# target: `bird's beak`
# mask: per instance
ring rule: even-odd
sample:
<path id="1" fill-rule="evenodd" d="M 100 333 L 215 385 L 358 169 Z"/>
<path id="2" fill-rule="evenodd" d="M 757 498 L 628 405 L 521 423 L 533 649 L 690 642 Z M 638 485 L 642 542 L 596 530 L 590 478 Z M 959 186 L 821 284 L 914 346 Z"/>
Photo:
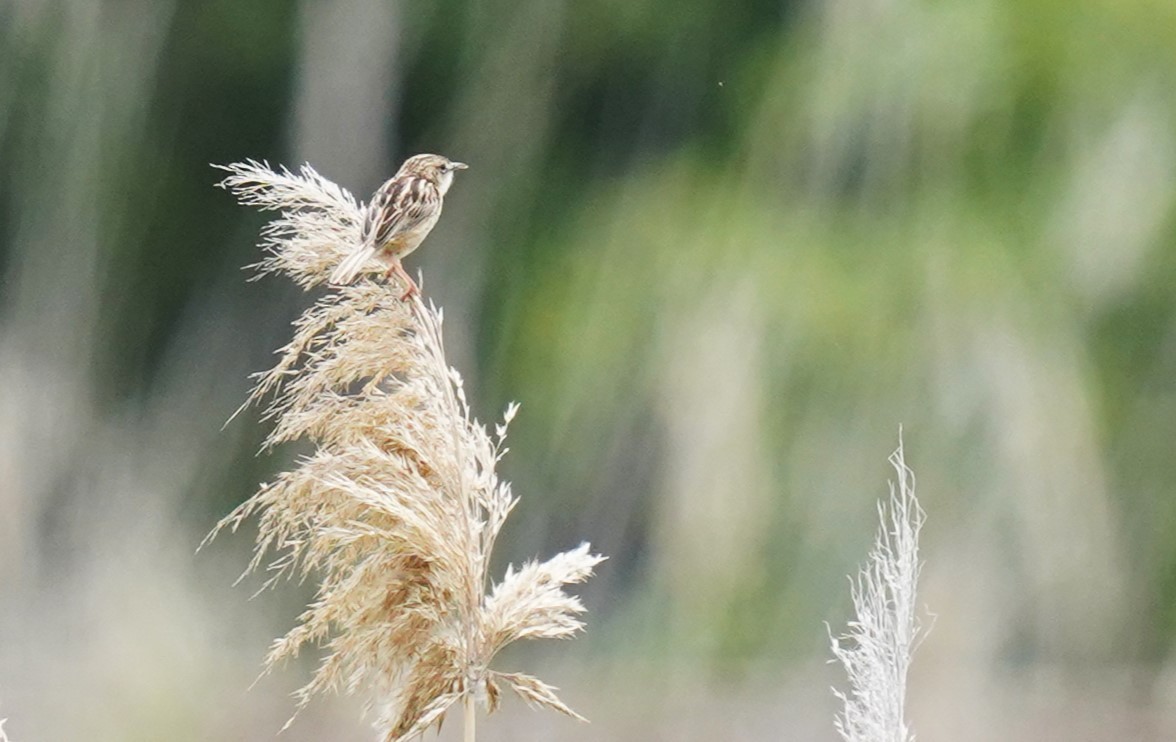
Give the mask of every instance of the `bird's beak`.
<path id="1" fill-rule="evenodd" d="M 458 162 L 450 162 L 448 167 L 452 170 L 461 170 L 468 169 L 468 165 L 464 163 Z"/>

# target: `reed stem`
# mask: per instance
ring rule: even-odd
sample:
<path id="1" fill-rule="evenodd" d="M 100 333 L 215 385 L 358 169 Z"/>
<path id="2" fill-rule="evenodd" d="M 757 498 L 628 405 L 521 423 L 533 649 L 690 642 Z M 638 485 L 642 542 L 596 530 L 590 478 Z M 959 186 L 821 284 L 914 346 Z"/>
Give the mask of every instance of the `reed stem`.
<path id="1" fill-rule="evenodd" d="M 467 693 L 464 699 L 464 742 L 475 742 L 476 713 L 475 699 L 473 693 Z"/>

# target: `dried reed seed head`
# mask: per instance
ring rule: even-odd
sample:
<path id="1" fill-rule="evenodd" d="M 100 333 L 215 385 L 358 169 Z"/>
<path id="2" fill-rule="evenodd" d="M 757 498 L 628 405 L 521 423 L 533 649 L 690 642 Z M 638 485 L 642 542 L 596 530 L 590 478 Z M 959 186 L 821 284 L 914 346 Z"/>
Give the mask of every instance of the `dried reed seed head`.
<path id="1" fill-rule="evenodd" d="M 496 474 L 508 423 L 518 409 L 512 404 L 492 437 L 471 415 L 458 373 L 444 360 L 441 311 L 417 298 L 405 303 L 394 288 L 368 280 L 330 290 L 293 323 L 294 334 L 272 369 L 258 375 L 247 405 L 269 400 L 262 415 L 275 424 L 264 447 L 295 440 L 309 440 L 316 449 L 224 518 L 213 533 L 258 515 L 258 537 L 250 570 L 267 569 L 266 588 L 287 577 L 318 575 L 318 594 L 292 630 L 274 642 L 266 659 L 267 670 L 309 644 L 322 647 L 324 656 L 311 681 L 296 694 L 299 708 L 321 691 L 368 692 L 368 705 L 382 709 L 376 723 L 387 741 L 410 739 L 442 721 L 448 708 L 466 696 L 482 696 L 488 709 L 497 709 L 503 684 L 529 702 L 580 718 L 555 696 L 555 689 L 528 675 L 491 671 L 488 664 L 504 646 L 520 638 L 567 638 L 582 629 L 580 600 L 564 592 L 564 586 L 585 580 L 604 557 L 591 554 L 587 544 L 546 561 L 509 570 L 487 596 L 489 558 L 499 530 L 517 500 Z M 222 167 L 230 174 L 220 183 L 246 205 L 281 212 L 262 232 L 265 256 L 256 267 L 260 274 L 283 273 L 307 289 L 324 283 L 334 266 L 357 245 L 364 212 L 354 197 L 304 165 L 297 173 L 251 161 Z"/>

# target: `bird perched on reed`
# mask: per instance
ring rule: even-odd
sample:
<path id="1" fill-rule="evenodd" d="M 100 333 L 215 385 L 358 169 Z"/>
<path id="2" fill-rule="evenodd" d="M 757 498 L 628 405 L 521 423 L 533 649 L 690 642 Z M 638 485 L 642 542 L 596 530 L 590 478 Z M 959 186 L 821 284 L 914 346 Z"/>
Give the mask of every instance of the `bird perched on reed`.
<path id="1" fill-rule="evenodd" d="M 332 284 L 348 284 L 360 274 L 371 259 L 378 258 L 387 268 L 385 276 L 397 275 L 407 285 L 403 300 L 420 291 L 402 265 L 401 259 L 419 247 L 437 222 L 442 211 L 443 199 L 451 184 L 456 170 L 467 169 L 467 165 L 436 154 L 419 154 L 406 160 L 395 175 L 377 190 L 365 210 L 360 245 L 338 265 L 329 278 Z"/>

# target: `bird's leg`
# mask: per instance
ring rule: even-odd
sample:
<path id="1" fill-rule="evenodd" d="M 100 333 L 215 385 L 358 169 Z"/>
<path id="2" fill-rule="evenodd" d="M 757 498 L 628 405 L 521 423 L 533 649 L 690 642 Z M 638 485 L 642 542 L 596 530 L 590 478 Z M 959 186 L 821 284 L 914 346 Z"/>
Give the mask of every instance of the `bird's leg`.
<path id="1" fill-rule="evenodd" d="M 415 295 L 419 295 L 420 291 L 414 280 L 410 276 L 404 269 L 399 259 L 396 259 L 385 273 L 385 277 L 389 279 L 395 274 L 406 286 L 406 291 L 402 296 L 400 301 L 404 301 Z"/>

